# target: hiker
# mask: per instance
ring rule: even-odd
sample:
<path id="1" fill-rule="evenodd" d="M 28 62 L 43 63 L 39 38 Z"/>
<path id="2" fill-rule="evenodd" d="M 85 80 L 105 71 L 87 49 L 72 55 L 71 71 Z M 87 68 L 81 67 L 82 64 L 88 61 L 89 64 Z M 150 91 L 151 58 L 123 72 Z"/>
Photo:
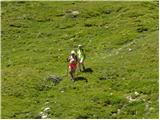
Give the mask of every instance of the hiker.
<path id="1" fill-rule="evenodd" d="M 80 71 L 82 71 L 81 67 L 82 69 L 83 67 L 83 72 L 85 69 L 84 62 L 85 58 L 85 54 L 84 51 L 82 47 L 82 45 L 78 45 L 77 56 L 78 54 L 78 66 Z"/>
<path id="2" fill-rule="evenodd" d="M 71 77 L 71 81 L 72 79 L 74 82 L 75 78 L 75 73 L 77 66 L 78 60 L 76 54 L 74 50 L 73 51 L 72 49 L 71 54 L 67 59 L 67 60 L 69 63 L 69 73 Z"/>

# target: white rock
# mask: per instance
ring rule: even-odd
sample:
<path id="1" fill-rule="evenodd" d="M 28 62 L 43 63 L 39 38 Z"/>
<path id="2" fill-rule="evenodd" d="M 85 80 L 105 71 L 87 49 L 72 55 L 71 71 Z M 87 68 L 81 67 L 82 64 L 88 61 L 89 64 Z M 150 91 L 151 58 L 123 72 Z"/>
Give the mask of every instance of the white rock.
<path id="1" fill-rule="evenodd" d="M 71 41 L 75 39 L 74 38 L 70 38 Z"/>
<path id="2" fill-rule="evenodd" d="M 106 25 L 105 28 L 108 29 L 110 27 Z"/>
<path id="3" fill-rule="evenodd" d="M 43 119 L 47 119 L 48 116 L 46 115 L 44 115 L 40 117 Z"/>
<path id="4" fill-rule="evenodd" d="M 61 93 L 65 92 L 63 91 L 62 89 Z"/>
<path id="5" fill-rule="evenodd" d="M 120 114 L 121 110 L 119 108 L 117 111 L 117 114 Z"/>
<path id="6" fill-rule="evenodd" d="M 46 102 L 45 105 L 48 105 L 49 103 L 50 102 Z"/>
<path id="7" fill-rule="evenodd" d="M 151 111 L 155 109 L 152 107 L 149 108 L 150 112 Z"/>
<path id="8" fill-rule="evenodd" d="M 39 115 L 42 116 L 43 114 L 43 112 L 40 112 Z"/>
<path id="9" fill-rule="evenodd" d="M 132 51 L 131 47 L 130 49 L 129 47 L 128 51 Z"/>
<path id="10" fill-rule="evenodd" d="M 58 49 L 58 51 L 62 51 L 62 49 Z"/>
<path id="11" fill-rule="evenodd" d="M 125 97 L 127 98 L 130 103 L 131 103 L 137 100 L 138 99 L 134 99 L 130 96 Z"/>
<path id="12" fill-rule="evenodd" d="M 47 112 L 51 109 L 48 107 L 44 109 L 44 112 Z"/>
<path id="13" fill-rule="evenodd" d="M 135 92 L 135 95 L 138 96 L 140 94 L 137 92 Z"/>
<path id="14" fill-rule="evenodd" d="M 147 102 L 150 104 L 153 102 L 149 101 Z"/>
<path id="15" fill-rule="evenodd" d="M 79 15 L 79 11 L 72 11 L 72 15 L 75 15 L 73 16 L 78 15 Z"/>

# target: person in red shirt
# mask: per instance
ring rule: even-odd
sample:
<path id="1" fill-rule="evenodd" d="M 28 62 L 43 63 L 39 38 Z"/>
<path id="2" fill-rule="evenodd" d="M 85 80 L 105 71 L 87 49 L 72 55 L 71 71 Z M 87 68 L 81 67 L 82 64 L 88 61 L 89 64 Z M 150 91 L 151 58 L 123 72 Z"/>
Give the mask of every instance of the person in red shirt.
<path id="1" fill-rule="evenodd" d="M 75 50 L 74 52 L 72 49 L 71 54 L 68 58 L 67 60 L 69 63 L 69 73 L 71 77 L 71 80 L 74 81 L 75 79 L 75 73 L 77 66 L 78 61 L 77 56 L 75 52 Z"/>

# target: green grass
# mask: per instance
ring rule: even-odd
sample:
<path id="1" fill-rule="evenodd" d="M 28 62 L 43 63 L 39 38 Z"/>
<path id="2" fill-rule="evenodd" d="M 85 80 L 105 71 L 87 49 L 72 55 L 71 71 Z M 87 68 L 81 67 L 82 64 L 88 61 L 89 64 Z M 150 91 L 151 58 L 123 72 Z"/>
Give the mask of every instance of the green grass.
<path id="1" fill-rule="evenodd" d="M 43 109 L 48 106 L 51 108 L 49 114 L 49 118 L 103 118 L 107 119 L 112 118 L 158 118 L 158 71 L 158 2 L 85 2 L 80 1 L 62 2 L 5 2 L 1 2 L 2 9 L 1 13 L 2 17 L 2 28 L 1 35 L 2 53 L 1 57 L 2 61 L 2 78 L 1 83 L 2 109 L 1 118 L 29 118 L 36 118 Z M 77 81 L 73 83 L 66 76 L 57 86 L 52 86 L 51 82 L 46 80 L 49 75 L 56 75 L 63 76 L 67 71 L 67 66 L 66 59 L 72 49 L 75 49 L 78 44 L 83 44 L 86 52 L 86 59 L 85 63 L 87 68 L 91 68 L 94 73 L 83 73 L 77 72 L 78 76 L 87 78 L 88 82 L 82 81 Z M 75 17 L 68 12 L 76 9 L 80 14 Z M 127 99 L 132 96 L 133 102 Z M 140 94 L 135 95 L 135 91 Z M 50 102 L 47 106 L 45 102 Z"/>

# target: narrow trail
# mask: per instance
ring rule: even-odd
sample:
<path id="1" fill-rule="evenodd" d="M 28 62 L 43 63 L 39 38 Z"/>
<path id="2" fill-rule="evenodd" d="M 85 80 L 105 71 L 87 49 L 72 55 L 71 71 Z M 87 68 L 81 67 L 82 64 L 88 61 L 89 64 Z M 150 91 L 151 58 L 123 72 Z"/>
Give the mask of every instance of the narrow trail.
<path id="1" fill-rule="evenodd" d="M 107 53 L 104 57 L 104 54 L 101 54 L 103 60 L 104 59 L 107 57 L 115 56 L 119 54 L 120 54 L 121 51 L 125 49 L 129 51 L 129 52 L 132 51 L 131 46 L 132 45 L 136 45 L 138 41 L 137 40 L 141 41 L 139 40 L 143 40 L 149 35 L 145 34 L 140 34 L 142 35 L 138 36 L 133 40 L 121 46 L 120 48 L 114 49 L 108 54 Z M 157 30 L 153 31 L 149 34 L 156 32 L 155 31 Z"/>
<path id="2" fill-rule="evenodd" d="M 125 49 L 129 51 L 132 51 L 131 47 L 130 49 L 131 45 L 138 43 L 137 42 L 137 40 L 145 37 L 146 36 L 143 35 L 139 36 L 130 42 L 127 43 L 121 46 L 120 48 L 114 49 L 108 54 L 107 53 L 104 57 L 104 54 L 102 58 L 105 59 L 107 57 L 115 56 L 119 54 L 120 54 L 121 51 Z"/>
<path id="3" fill-rule="evenodd" d="M 137 37 L 133 40 L 125 44 L 118 48 L 113 49 L 108 53 L 106 52 L 98 53 L 97 57 L 98 56 L 97 60 L 98 59 L 106 59 L 106 58 L 118 55 L 124 50 L 128 50 L 126 51 L 130 52 L 134 49 L 132 49 L 132 45 L 136 45 L 137 44 L 137 40 L 143 40 L 146 36 L 146 34 L 143 34 Z M 95 62 L 97 62 L 96 60 Z"/>
<path id="4" fill-rule="evenodd" d="M 126 50 L 124 51 L 132 52 L 133 50 L 132 45 L 136 45 L 138 41 L 138 40 L 142 40 L 146 38 L 144 37 L 148 36 L 146 34 L 142 34 L 136 37 L 136 38 L 129 42 L 124 44 L 118 48 L 113 49 L 109 52 L 104 52 L 106 51 L 103 52 L 95 53 L 95 55 L 93 55 L 98 57 L 94 58 L 96 57 L 92 58 L 91 57 L 92 62 L 97 64 L 97 61 L 102 61 L 103 59 L 104 62 L 111 57 L 118 55 L 123 51 Z"/>

